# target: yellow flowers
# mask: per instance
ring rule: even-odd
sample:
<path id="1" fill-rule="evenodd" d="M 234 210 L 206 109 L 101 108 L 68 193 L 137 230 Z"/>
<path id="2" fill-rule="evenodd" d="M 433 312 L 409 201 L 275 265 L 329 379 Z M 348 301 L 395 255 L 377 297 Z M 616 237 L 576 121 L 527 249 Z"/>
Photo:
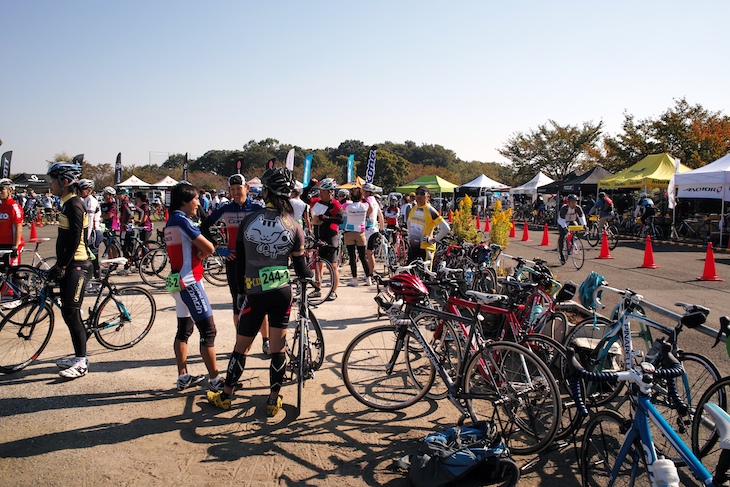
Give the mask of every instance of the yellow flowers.
<path id="1" fill-rule="evenodd" d="M 477 231 L 472 218 L 472 200 L 467 194 L 459 204 L 459 208 L 454 212 L 452 224 L 452 231 L 455 236 L 460 239 L 472 243 L 480 243 L 482 239 L 481 232 Z"/>
<path id="2" fill-rule="evenodd" d="M 497 199 L 493 206 L 493 214 L 491 221 L 490 242 L 502 246 L 502 248 L 506 248 L 509 244 L 509 234 L 511 225 L 512 209 L 502 210 L 501 202 Z"/>

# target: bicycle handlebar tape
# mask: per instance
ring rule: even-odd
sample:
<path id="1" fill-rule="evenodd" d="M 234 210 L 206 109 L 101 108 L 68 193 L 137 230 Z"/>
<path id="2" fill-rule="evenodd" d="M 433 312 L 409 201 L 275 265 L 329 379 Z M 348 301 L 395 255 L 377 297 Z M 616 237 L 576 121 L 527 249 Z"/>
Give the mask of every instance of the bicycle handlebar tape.
<path id="1" fill-rule="evenodd" d="M 644 268 L 653 269 L 659 268 L 659 266 L 655 264 L 654 260 L 652 243 L 651 242 L 651 237 L 647 234 L 646 238 L 644 258 L 644 261 L 640 268 Z"/>
<path id="2" fill-rule="evenodd" d="M 712 281 L 725 281 L 717 275 L 715 266 L 714 253 L 713 249 L 712 242 L 708 242 L 706 257 L 704 268 L 703 275 L 697 278 L 697 280 Z"/>

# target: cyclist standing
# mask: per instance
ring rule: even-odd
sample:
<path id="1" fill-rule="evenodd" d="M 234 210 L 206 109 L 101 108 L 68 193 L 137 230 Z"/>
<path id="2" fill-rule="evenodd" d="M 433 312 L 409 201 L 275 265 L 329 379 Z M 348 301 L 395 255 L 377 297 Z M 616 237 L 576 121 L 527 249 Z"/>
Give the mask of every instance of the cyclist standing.
<path id="1" fill-rule="evenodd" d="M 203 272 L 202 260 L 214 251 L 214 246 L 200 231 L 191 220 L 200 205 L 196 188 L 184 180 L 172 187 L 170 208 L 172 212 L 165 226 L 165 242 L 170 259 L 171 273 L 166 280 L 166 287 L 176 301 L 177 330 L 174 342 L 174 349 L 178 371 L 177 390 L 181 391 L 201 383 L 204 379 L 204 375 L 194 376 L 189 373 L 187 366 L 188 340 L 192 334 L 194 325 L 200 332 L 200 354 L 209 374 L 209 385 L 211 390 L 219 390 L 223 383 L 218 372 L 215 350 L 215 340 L 217 332 L 213 316 L 213 311 L 202 284 Z"/>
<path id="2" fill-rule="evenodd" d="M 386 229 L 391 230 L 390 239 L 391 244 L 395 242 L 395 232 L 398 228 L 398 223 L 400 219 L 400 209 L 398 205 L 398 197 L 394 195 L 390 197 L 388 207 L 384 210 L 383 214 L 385 218 L 386 224 Z"/>
<path id="3" fill-rule="evenodd" d="M 371 273 L 375 268 L 374 250 L 380 245 L 380 239 L 385 226 L 384 219 L 380 204 L 375 194 L 377 187 L 371 183 L 365 183 L 362 188 L 366 201 L 373 210 L 367 215 L 365 233 L 367 241 L 366 252 L 366 256 Z M 372 285 L 372 280 L 370 276 L 366 276 L 366 285 Z"/>
<path id="4" fill-rule="evenodd" d="M 134 212 L 134 219 L 135 223 L 140 229 L 139 234 L 139 238 L 147 247 L 147 242 L 149 242 L 152 234 L 152 224 L 149 205 L 147 196 L 145 192 L 141 191 L 135 193 L 136 206 Z"/>
<path id="5" fill-rule="evenodd" d="M 23 208 L 12 198 L 12 193 L 14 189 L 14 184 L 11 179 L 4 178 L 0 180 L 0 249 L 13 251 L 4 259 L 11 266 L 16 266 L 20 264 L 20 255 L 23 249 L 25 243 L 22 235 L 22 230 L 24 218 Z"/>
<path id="6" fill-rule="evenodd" d="M 331 301 L 337 298 L 336 292 L 339 282 L 338 254 L 339 250 L 339 226 L 343 220 L 341 213 L 341 204 L 333 196 L 336 186 L 335 180 L 331 178 L 326 178 L 319 182 L 312 180 L 302 195 L 302 200 L 310 205 L 315 237 L 328 245 L 321 248 L 319 254 L 321 258 L 331 263 L 334 280 L 331 293 L 327 300 Z M 309 199 L 309 193 L 316 186 L 319 190 L 319 196 Z M 317 289 L 308 295 L 311 297 L 320 297 L 322 293 L 316 284 Z"/>
<path id="7" fill-rule="evenodd" d="M 641 224 L 644 225 L 646 224 L 646 219 L 650 217 L 655 215 L 656 212 L 653 200 L 644 193 L 640 193 L 639 201 L 636 207 L 634 215 L 636 217 L 640 217 Z"/>
<path id="8" fill-rule="evenodd" d="M 561 265 L 566 263 L 566 257 L 564 254 L 564 248 L 565 238 L 568 232 L 568 227 L 578 221 L 581 225 L 586 226 L 586 220 L 584 211 L 578 204 L 578 197 L 571 193 L 567 198 L 567 203 L 562 205 L 558 214 L 558 220 L 557 218 L 559 232 L 558 245 L 558 249 Z"/>
<path id="9" fill-rule="evenodd" d="M 94 184 L 93 180 L 87 179 L 81 179 L 78 184 L 79 194 L 83 201 L 87 213 L 88 223 L 86 234 L 87 243 L 90 250 L 94 257 L 92 262 L 94 273 L 94 277 L 98 279 L 101 278 L 100 268 L 98 259 L 99 247 L 103 239 L 103 236 L 100 229 L 101 209 L 98 201 L 96 197 L 93 193 Z"/>
<path id="10" fill-rule="evenodd" d="M 233 391 L 244 370 L 248 352 L 264 317 L 268 315 L 271 332 L 270 392 L 267 402 L 267 417 L 274 417 L 282 407 L 282 397 L 279 393 L 284 379 L 286 360 L 285 349 L 286 329 L 289 322 L 292 300 L 292 293 L 288 266 L 291 257 L 297 276 L 311 276 L 304 257 L 304 247 L 305 239 L 302 227 L 293 218 L 289 197 L 295 182 L 293 173 L 285 168 L 266 169 L 261 179 L 266 207 L 247 216 L 241 224 L 237 239 L 237 272 L 239 276 L 238 285 L 242 308 L 237 327 L 236 343 L 228 367 L 223 391 L 207 393 L 209 403 L 225 410 L 230 409 Z"/>
<path id="11" fill-rule="evenodd" d="M 65 162 L 53 163 L 47 173 L 51 177 L 51 193 L 61 197 L 61 209 L 56 246 L 57 263 L 49 270 L 49 281 L 57 281 L 60 288 L 61 309 L 62 315 L 70 331 L 76 357 L 61 359 L 55 363 L 62 369 L 59 374 L 63 378 L 74 379 L 87 375 L 88 365 L 86 344 L 88 336 L 82 319 L 81 308 L 87 283 L 93 272 L 91 260 L 92 256 L 86 241 L 86 229 L 88 225 L 88 219 L 83 200 L 77 194 L 81 166 Z"/>
<path id="12" fill-rule="evenodd" d="M 127 189 L 120 189 L 117 194 L 119 214 L 120 239 L 122 244 L 122 249 L 124 257 L 130 259 L 133 243 L 132 237 L 133 233 L 133 230 L 129 228 L 133 215 L 129 204 L 128 191 Z M 125 264 L 124 269 L 119 271 L 118 274 L 123 275 L 129 275 L 130 260 Z"/>
<path id="13" fill-rule="evenodd" d="M 415 193 L 415 205 L 411 210 L 407 218 L 409 244 L 408 263 L 418 259 L 427 260 L 431 260 L 436 247 L 435 243 L 446 237 L 451 230 L 449 225 L 438 212 L 428 201 L 430 192 L 426 186 L 419 186 Z M 438 232 L 434 238 L 434 232 L 438 227 Z"/>
<path id="14" fill-rule="evenodd" d="M 346 222 L 345 224 L 344 243 L 347 247 L 352 278 L 347 286 L 358 286 L 357 269 L 357 262 L 355 256 L 355 251 L 357 250 L 366 278 L 371 280 L 372 272 L 366 257 L 366 245 L 365 230 L 367 218 L 374 209 L 362 197 L 362 193 L 359 187 L 357 187 L 348 192 L 353 201 L 345 204 L 343 211 Z"/>

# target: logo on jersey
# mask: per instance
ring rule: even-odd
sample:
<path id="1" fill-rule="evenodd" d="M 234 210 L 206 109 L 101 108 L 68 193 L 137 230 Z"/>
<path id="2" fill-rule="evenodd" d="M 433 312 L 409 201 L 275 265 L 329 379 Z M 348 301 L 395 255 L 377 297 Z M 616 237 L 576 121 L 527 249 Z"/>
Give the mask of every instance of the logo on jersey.
<path id="1" fill-rule="evenodd" d="M 265 219 L 263 215 L 259 215 L 253 221 L 245 230 L 244 237 L 247 241 L 257 244 L 256 250 L 258 253 L 267 257 L 275 258 L 279 255 L 284 255 L 288 253 L 291 248 L 294 237 L 292 230 L 286 227 L 280 217 L 276 216 L 273 220 Z"/>

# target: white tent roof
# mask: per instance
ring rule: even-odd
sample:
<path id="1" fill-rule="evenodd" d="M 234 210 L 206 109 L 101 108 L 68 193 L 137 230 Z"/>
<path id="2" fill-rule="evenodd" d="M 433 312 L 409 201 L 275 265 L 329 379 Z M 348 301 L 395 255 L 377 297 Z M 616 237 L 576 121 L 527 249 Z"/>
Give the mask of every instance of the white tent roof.
<path id="1" fill-rule="evenodd" d="M 725 195 L 730 197 L 730 154 L 728 154 L 711 163 L 704 166 L 685 173 L 679 173 L 675 175 L 675 183 L 678 188 L 678 198 L 704 198 L 721 199 Z"/>
<path id="2" fill-rule="evenodd" d="M 487 175 L 482 174 L 473 180 L 460 186 L 462 187 L 491 189 L 489 190 L 501 191 L 509 189 L 509 187 L 503 184 L 493 180 L 486 176 Z"/>
<path id="3" fill-rule="evenodd" d="M 150 184 L 145 182 L 137 177 L 133 175 L 131 177 L 116 186 L 125 187 L 143 187 L 147 186 L 147 187 L 151 186 Z"/>
<path id="4" fill-rule="evenodd" d="M 166 177 L 154 184 L 154 186 L 159 187 L 171 187 L 177 184 L 179 182 L 168 176 L 166 176 Z"/>
<path id="5" fill-rule="evenodd" d="M 258 188 L 262 187 L 262 184 L 260 178 L 256 177 L 253 178 L 247 181 L 247 185 L 248 183 L 249 187 L 254 187 Z"/>
<path id="6" fill-rule="evenodd" d="M 555 181 L 540 171 L 528 182 L 521 186 L 514 188 L 510 189 L 510 194 L 537 194 L 537 188 L 544 186 Z"/>

